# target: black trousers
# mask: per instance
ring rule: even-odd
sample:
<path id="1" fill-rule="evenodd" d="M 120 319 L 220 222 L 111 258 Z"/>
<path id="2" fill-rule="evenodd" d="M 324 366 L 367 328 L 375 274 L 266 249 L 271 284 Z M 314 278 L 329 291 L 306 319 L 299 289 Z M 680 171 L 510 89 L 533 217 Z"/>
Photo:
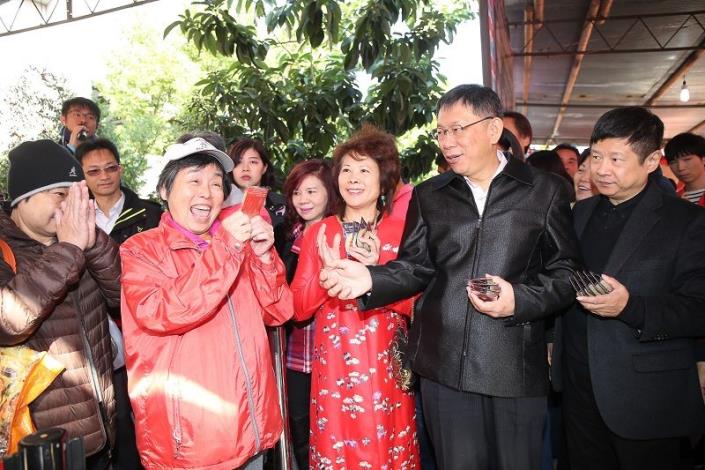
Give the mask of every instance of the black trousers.
<path id="1" fill-rule="evenodd" d="M 571 470 L 676 470 L 679 466 L 679 438 L 665 439 L 641 440 L 625 439 L 613 433 L 607 426 L 601 416 L 595 400 L 588 367 L 574 362 L 566 361 L 562 374 L 564 386 L 563 397 L 563 417 Z"/>
<path id="2" fill-rule="evenodd" d="M 86 470 L 113 470 L 113 467 L 111 465 L 111 450 L 109 445 L 105 445 L 98 453 L 86 458 Z"/>
<path id="3" fill-rule="evenodd" d="M 113 452 L 112 464 L 114 470 L 138 470 L 142 469 L 138 451 L 136 444 L 136 437 L 131 407 L 128 394 L 126 368 L 123 367 L 113 372 L 113 379 L 116 408 L 116 440 Z"/>
<path id="4" fill-rule="evenodd" d="M 289 419 L 292 442 L 294 456 L 299 470 L 308 470 L 309 466 L 309 436 L 310 432 L 309 419 L 311 384 L 311 374 L 287 369 L 287 386 Z"/>
<path id="5" fill-rule="evenodd" d="M 534 470 L 540 469 L 543 437 L 542 433 L 547 406 L 546 397 L 503 398 L 458 391 L 421 377 L 421 387 L 425 420 L 434 449 L 438 468 L 445 470 Z"/>

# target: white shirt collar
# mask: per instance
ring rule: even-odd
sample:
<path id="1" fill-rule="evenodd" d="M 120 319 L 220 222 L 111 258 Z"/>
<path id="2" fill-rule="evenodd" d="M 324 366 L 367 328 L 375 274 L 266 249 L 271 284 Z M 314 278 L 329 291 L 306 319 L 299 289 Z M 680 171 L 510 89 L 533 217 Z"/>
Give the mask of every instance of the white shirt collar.
<path id="1" fill-rule="evenodd" d="M 495 172 L 492 177 L 490 183 L 496 176 L 500 174 L 508 162 L 507 158 L 504 153 L 498 150 L 497 153 L 497 159 L 499 162 Z M 471 188 L 475 187 L 480 188 L 480 186 L 473 183 L 468 177 L 463 177 Z"/>
<path id="2" fill-rule="evenodd" d="M 125 201 L 125 196 L 122 190 L 120 199 L 109 209 L 108 214 L 103 213 L 103 212 L 97 204 L 95 205 L 96 215 L 96 225 L 108 234 L 112 231 L 123 209 Z"/>
<path id="3" fill-rule="evenodd" d="M 485 208 L 489 187 L 486 191 L 480 186 L 471 182 L 467 177 L 464 177 L 466 182 L 470 188 L 478 210 L 479 215 L 482 216 Z M 490 184 L 502 171 L 508 162 L 507 158 L 501 151 L 497 151 L 497 158 L 499 162 L 495 172 L 490 180 Z"/>

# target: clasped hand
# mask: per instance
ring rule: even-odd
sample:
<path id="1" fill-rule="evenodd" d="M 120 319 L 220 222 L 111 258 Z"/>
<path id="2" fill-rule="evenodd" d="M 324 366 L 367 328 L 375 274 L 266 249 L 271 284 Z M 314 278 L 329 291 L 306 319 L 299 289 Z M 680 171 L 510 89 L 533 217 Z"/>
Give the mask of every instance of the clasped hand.
<path id="1" fill-rule="evenodd" d="M 222 222 L 223 226 L 239 243 L 243 244 L 249 240 L 253 253 L 266 263 L 272 260 L 269 250 L 273 245 L 274 241 L 274 233 L 272 225 L 268 223 L 259 215 L 251 218 L 239 210 L 225 217 Z"/>
<path id="2" fill-rule="evenodd" d="M 58 241 L 72 244 L 83 250 L 89 249 L 93 247 L 95 243 L 96 233 L 95 218 L 96 218 L 94 201 L 89 198 L 89 193 L 85 181 L 72 184 L 69 188 L 67 196 L 54 211 L 54 218 L 56 225 L 56 236 Z"/>

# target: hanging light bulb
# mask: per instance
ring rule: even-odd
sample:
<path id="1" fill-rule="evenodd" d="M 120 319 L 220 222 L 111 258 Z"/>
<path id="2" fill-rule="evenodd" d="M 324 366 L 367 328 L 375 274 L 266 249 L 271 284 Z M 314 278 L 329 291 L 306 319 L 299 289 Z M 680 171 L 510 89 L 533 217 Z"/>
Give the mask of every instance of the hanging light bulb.
<path id="1" fill-rule="evenodd" d="M 690 98 L 689 90 L 687 86 L 685 76 L 684 77 L 684 78 L 680 92 L 680 101 L 683 102 L 688 102 Z"/>

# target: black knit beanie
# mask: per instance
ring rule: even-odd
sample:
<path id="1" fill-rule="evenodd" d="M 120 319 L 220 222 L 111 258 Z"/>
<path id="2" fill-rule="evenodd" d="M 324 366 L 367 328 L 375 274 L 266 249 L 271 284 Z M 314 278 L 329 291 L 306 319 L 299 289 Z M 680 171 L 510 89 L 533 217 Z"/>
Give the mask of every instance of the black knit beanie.
<path id="1" fill-rule="evenodd" d="M 85 178 L 80 164 L 68 151 L 57 143 L 50 140 L 26 141 L 10 151 L 8 155 L 10 163 L 8 175 L 8 189 L 12 208 L 16 206 L 21 200 L 39 192 L 53 188 L 70 186 L 73 182 L 79 182 Z"/>

